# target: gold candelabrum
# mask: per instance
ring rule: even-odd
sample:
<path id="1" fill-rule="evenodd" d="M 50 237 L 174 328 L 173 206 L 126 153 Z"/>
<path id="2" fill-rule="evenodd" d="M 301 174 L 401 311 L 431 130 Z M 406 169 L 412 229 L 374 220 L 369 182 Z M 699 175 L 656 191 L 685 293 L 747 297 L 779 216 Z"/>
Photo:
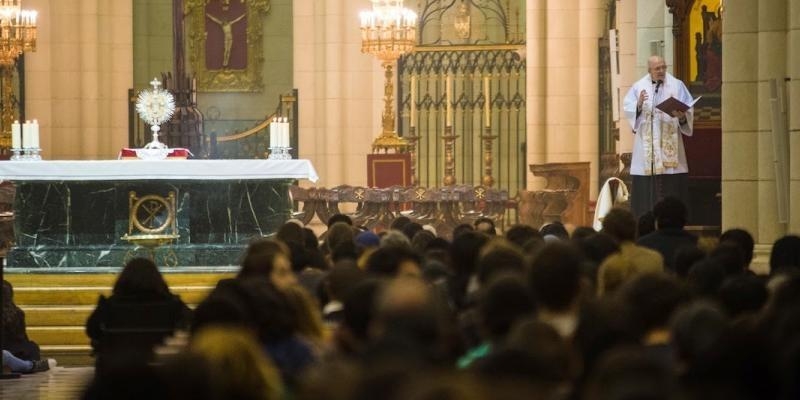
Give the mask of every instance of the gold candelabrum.
<path id="1" fill-rule="evenodd" d="M 385 71 L 384 102 L 384 110 L 382 116 L 382 132 L 372 143 L 373 153 L 382 150 L 388 152 L 389 150 L 404 151 L 408 145 L 407 141 L 397 135 L 395 128 L 395 113 L 393 105 L 394 100 L 393 69 L 394 64 L 401 55 L 413 51 L 416 41 L 416 26 L 417 16 L 415 12 L 403 6 L 403 0 L 372 0 L 372 10 L 361 12 L 362 53 L 372 54 L 380 60 Z"/>
<path id="2" fill-rule="evenodd" d="M 0 71 L 2 82 L 2 93 L 0 93 L 0 100 L 2 104 L 0 110 L 0 122 L 2 122 L 2 132 L 0 132 L 0 150 L 5 151 L 11 147 L 11 127 L 15 117 L 13 81 L 16 59 L 24 52 L 32 52 L 36 50 L 37 30 L 36 21 L 38 12 L 29 10 L 21 10 L 21 0 L 0 0 Z"/>

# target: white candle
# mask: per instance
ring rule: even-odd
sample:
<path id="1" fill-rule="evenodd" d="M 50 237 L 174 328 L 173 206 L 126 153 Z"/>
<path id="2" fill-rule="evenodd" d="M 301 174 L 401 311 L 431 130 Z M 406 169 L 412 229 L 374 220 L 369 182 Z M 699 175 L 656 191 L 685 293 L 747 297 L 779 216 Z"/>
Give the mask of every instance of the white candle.
<path id="1" fill-rule="evenodd" d="M 21 125 L 16 119 L 12 125 L 12 149 L 20 149 L 22 140 Z"/>
<path id="2" fill-rule="evenodd" d="M 39 131 L 39 126 L 38 122 L 35 118 L 31 124 L 32 132 L 32 147 L 35 148 L 40 148 Z"/>
<path id="3" fill-rule="evenodd" d="M 288 121 L 288 117 L 284 119 L 284 136 L 282 140 L 283 147 L 287 147 L 286 148 L 290 147 L 290 124 Z"/>
<path id="4" fill-rule="evenodd" d="M 26 121 L 22 126 L 22 140 L 23 148 L 32 148 L 32 141 L 31 137 L 32 133 L 30 121 Z"/>
<path id="5" fill-rule="evenodd" d="M 417 83 L 416 76 L 411 75 L 411 87 L 410 94 L 411 92 L 410 101 L 410 109 L 411 107 L 410 116 L 410 127 L 415 127 L 416 122 L 416 81 Z"/>
<path id="6" fill-rule="evenodd" d="M 446 74 L 446 126 L 452 126 L 452 81 L 450 76 Z"/>
<path id="7" fill-rule="evenodd" d="M 270 135 L 269 144 L 270 148 L 274 148 L 277 147 L 277 133 L 278 129 L 277 118 L 273 118 L 273 119 L 270 125 Z"/>
<path id="8" fill-rule="evenodd" d="M 491 95 L 490 94 L 490 87 L 489 78 L 487 75 L 484 79 L 484 94 L 485 98 L 484 105 L 484 111 L 485 125 L 487 128 L 491 126 L 490 99 Z"/>

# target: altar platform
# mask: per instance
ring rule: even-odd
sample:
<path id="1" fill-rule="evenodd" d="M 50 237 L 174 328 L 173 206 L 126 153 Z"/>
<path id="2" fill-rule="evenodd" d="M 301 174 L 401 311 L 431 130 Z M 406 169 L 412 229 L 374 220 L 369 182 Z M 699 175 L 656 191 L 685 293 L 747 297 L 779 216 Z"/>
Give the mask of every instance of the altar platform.
<path id="1" fill-rule="evenodd" d="M 177 233 L 175 240 L 155 249 L 155 260 L 160 266 L 205 267 L 236 265 L 241 252 L 252 238 L 271 234 L 289 218 L 292 206 L 288 188 L 298 179 L 317 180 L 318 176 L 309 160 L 165 160 L 40 161 L 8 161 L 0 163 L 0 179 L 15 182 L 14 214 L 15 246 L 7 253 L 6 266 L 13 272 L 86 272 L 119 269 L 129 257 L 149 254 L 145 250 L 122 237 L 130 233 L 132 218 L 140 218 L 139 225 L 162 224 L 166 218 L 174 217 Z M 158 200 L 174 195 L 174 214 L 170 215 L 167 209 L 142 207 L 137 213 L 132 211 L 133 192 L 138 199 L 149 195 Z"/>

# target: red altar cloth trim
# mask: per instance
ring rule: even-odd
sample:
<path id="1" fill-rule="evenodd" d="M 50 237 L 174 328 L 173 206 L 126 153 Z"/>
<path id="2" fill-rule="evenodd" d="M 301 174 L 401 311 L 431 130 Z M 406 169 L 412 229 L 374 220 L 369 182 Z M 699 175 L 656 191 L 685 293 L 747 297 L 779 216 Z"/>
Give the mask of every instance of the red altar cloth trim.
<path id="1" fill-rule="evenodd" d="M 166 159 L 187 159 L 191 155 L 193 155 L 188 149 L 184 148 L 172 148 Z M 136 153 L 136 149 L 130 148 L 122 148 L 118 155 L 118 159 L 138 159 Z"/>

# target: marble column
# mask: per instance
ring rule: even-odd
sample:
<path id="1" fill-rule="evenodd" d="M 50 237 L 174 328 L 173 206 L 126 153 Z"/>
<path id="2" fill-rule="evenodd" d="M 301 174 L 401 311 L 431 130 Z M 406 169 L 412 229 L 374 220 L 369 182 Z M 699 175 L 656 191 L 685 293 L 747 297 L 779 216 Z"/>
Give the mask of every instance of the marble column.
<path id="1" fill-rule="evenodd" d="M 371 6 L 369 2 L 356 0 L 327 0 L 323 1 L 302 1 L 293 3 L 294 25 L 294 86 L 299 89 L 300 110 L 299 121 L 301 158 L 313 159 L 320 175 L 320 184 L 329 187 L 346 183 L 352 185 L 366 185 L 366 156 L 371 150 L 371 143 L 380 131 L 383 90 L 383 70 L 374 56 L 360 53 L 361 45 L 358 12 Z"/>
<path id="2" fill-rule="evenodd" d="M 26 53 L 26 117 L 39 119 L 43 157 L 47 159 L 111 159 L 127 144 L 128 126 L 128 106 L 127 91 L 133 85 L 132 2 L 112 0 L 26 0 L 23 7 L 39 11 L 37 52 Z"/>

